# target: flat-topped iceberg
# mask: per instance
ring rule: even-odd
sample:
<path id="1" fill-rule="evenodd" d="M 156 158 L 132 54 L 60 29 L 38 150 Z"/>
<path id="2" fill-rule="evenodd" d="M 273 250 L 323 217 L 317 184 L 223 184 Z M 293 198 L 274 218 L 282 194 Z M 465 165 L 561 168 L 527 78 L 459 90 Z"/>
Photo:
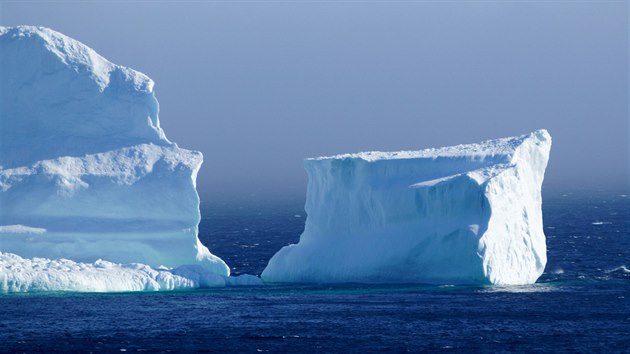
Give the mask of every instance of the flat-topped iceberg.
<path id="1" fill-rule="evenodd" d="M 111 63 L 86 46 L 57 32 L 45 28 L 22 26 L 13 28 L 0 27 L 0 176 L 0 286 L 11 291 L 28 289 L 33 279 L 40 279 L 40 286 L 33 289 L 90 291 L 96 289 L 107 290 L 168 289 L 201 284 L 211 285 L 223 282 L 191 282 L 157 271 L 134 274 L 135 279 L 163 278 L 167 285 L 158 287 L 147 281 L 121 281 L 117 286 L 104 284 L 109 268 L 110 284 L 121 274 L 128 274 L 139 269 L 123 266 L 99 267 L 95 262 L 100 259 L 116 264 L 142 263 L 153 268 L 176 268 L 198 266 L 212 278 L 229 276 L 229 268 L 221 259 L 213 255 L 198 239 L 199 199 L 195 186 L 197 173 L 202 163 L 202 153 L 180 148 L 166 138 L 158 120 L 158 103 L 154 95 L 152 80 L 142 73 Z M 70 273 L 60 274 L 55 264 L 64 264 Z M 80 274 L 72 272 L 77 267 L 86 270 Z M 87 285 L 86 279 L 92 279 L 95 283 Z M 51 284 L 41 285 L 48 278 Z"/>
<path id="2" fill-rule="evenodd" d="M 372 152 L 306 159 L 305 166 L 309 180 L 305 210 L 308 215 L 304 231 L 298 244 L 286 246 L 273 256 L 262 275 L 264 282 L 334 283 L 339 282 L 390 283 L 492 284 L 533 284 L 543 272 L 546 264 L 546 248 L 541 209 L 541 188 L 551 146 L 551 137 L 545 129 L 522 136 L 436 149 L 387 153 Z"/>

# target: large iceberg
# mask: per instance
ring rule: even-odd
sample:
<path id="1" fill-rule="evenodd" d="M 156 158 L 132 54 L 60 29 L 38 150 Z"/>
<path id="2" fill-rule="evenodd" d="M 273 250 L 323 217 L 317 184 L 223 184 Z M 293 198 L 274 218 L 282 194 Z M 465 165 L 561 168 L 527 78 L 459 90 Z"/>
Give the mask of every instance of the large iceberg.
<path id="1" fill-rule="evenodd" d="M 266 282 L 330 283 L 335 282 L 400 283 L 485 284 L 517 285 L 534 283 L 544 270 L 546 262 L 546 247 L 541 208 L 541 188 L 551 146 L 551 137 L 545 129 L 522 136 L 436 149 L 387 153 L 372 152 L 306 159 L 305 166 L 309 180 L 305 210 L 308 215 L 304 231 L 298 244 L 284 247 L 270 260 L 261 277 Z"/>
<path id="2" fill-rule="evenodd" d="M 154 268 L 163 267 L 170 269 L 187 266 L 224 278 L 229 277 L 229 268 L 221 259 L 213 255 L 198 239 L 199 199 L 195 186 L 197 173 L 202 163 L 202 153 L 180 148 L 166 138 L 158 120 L 158 104 L 153 91 L 154 82 L 142 73 L 111 63 L 83 44 L 52 30 L 39 27 L 20 26 L 12 28 L 0 27 L 0 182 L 0 283 L 7 289 L 26 289 L 19 285 L 27 274 L 44 279 L 55 271 L 58 260 L 92 266 L 71 266 L 96 270 L 87 277 L 98 274 L 122 264 L 141 263 Z M 68 288 L 70 281 L 39 287 L 49 290 L 82 290 L 81 285 Z M 165 289 L 196 284 L 171 278 Z M 83 289 L 109 289 L 104 284 Z M 117 266 L 100 267 L 95 262 L 102 264 Z M 124 290 L 124 284 L 113 288 Z M 138 289 L 137 284 L 127 290 Z"/>

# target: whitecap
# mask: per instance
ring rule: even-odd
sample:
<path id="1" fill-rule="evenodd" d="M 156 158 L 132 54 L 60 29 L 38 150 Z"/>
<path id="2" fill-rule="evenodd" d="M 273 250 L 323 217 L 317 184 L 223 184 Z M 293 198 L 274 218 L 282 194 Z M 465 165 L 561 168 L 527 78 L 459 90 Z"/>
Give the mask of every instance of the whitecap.
<path id="1" fill-rule="evenodd" d="M 31 227 L 29 226 L 19 224 L 13 225 L 0 225 L 0 233 L 17 234 L 42 234 L 48 231 L 44 228 Z"/>
<path id="2" fill-rule="evenodd" d="M 512 286 L 514 285 L 506 286 L 491 286 L 483 288 L 480 292 L 487 293 L 541 293 L 561 291 L 561 289 L 556 286 L 551 285 L 542 283 L 536 283 L 529 285 L 524 285 Z"/>
<path id="3" fill-rule="evenodd" d="M 611 222 L 601 221 L 595 221 L 591 223 L 593 224 L 591 225 L 605 225 L 612 224 Z"/>
<path id="4" fill-rule="evenodd" d="M 630 269 L 628 269 L 625 265 L 621 265 L 621 266 L 611 269 L 603 271 L 608 274 L 610 273 L 619 272 L 621 272 L 626 274 L 630 274 Z"/>
<path id="5" fill-rule="evenodd" d="M 561 268 L 557 268 L 549 272 L 552 274 L 557 275 L 564 274 L 564 270 Z"/>

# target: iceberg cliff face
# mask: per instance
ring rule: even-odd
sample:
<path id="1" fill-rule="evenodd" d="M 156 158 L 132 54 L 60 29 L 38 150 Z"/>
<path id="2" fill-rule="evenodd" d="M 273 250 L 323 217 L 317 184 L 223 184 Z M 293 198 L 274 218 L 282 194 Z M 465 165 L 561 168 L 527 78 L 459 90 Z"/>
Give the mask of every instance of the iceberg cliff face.
<path id="1" fill-rule="evenodd" d="M 210 253 L 197 237 L 197 227 L 200 219 L 199 199 L 195 186 L 196 176 L 202 162 L 202 153 L 182 149 L 167 139 L 159 125 L 158 104 L 153 91 L 153 81 L 142 73 L 111 63 L 86 46 L 57 32 L 45 28 L 21 26 L 13 28 L 0 27 L 0 191 L 0 249 L 6 262 L 9 252 L 21 257 L 67 258 L 75 262 L 94 262 L 99 259 L 119 263 L 142 263 L 154 267 L 164 266 L 170 268 L 196 264 L 216 276 L 229 276 L 229 269 L 223 261 Z M 5 285 L 8 278 L 18 281 L 5 267 Z"/>
<path id="2" fill-rule="evenodd" d="M 374 152 L 333 156 L 305 160 L 305 166 L 309 179 L 305 210 L 308 215 L 304 231 L 298 244 L 284 247 L 271 260 L 261 276 L 265 282 L 369 282 L 476 284 L 533 284 L 543 272 L 546 262 L 546 247 L 541 214 L 541 188 L 551 146 L 551 138 L 545 129 L 524 136 L 487 141 L 482 143 L 419 151 L 388 153 Z"/>

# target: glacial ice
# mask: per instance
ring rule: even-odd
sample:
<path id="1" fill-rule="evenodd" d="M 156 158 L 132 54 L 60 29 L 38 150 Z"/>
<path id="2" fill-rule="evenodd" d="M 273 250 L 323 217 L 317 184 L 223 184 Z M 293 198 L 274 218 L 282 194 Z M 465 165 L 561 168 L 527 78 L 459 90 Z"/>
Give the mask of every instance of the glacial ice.
<path id="1" fill-rule="evenodd" d="M 261 285 L 260 278 L 248 275 L 230 278 L 228 266 L 199 241 L 197 228 L 200 218 L 196 179 L 203 158 L 199 152 L 182 149 L 167 139 L 160 125 L 153 81 L 144 74 L 109 62 L 87 46 L 47 28 L 23 26 L 10 28 L 0 26 L 0 235 L 0 292 L 31 291 L 146 291 L 218 286 Z M 307 159 L 304 164 L 309 176 L 306 226 L 298 244 L 285 247 L 272 257 L 262 275 L 264 282 L 333 282 L 400 283 L 531 284 L 542 274 L 547 260 L 541 213 L 541 188 L 552 140 L 544 129 L 523 136 L 444 148 L 389 153 L 373 152 Z"/>
<path id="2" fill-rule="evenodd" d="M 21 26 L 13 28 L 0 27 L 0 202 L 0 281 L 5 289 L 102 290 L 172 289 L 197 285 L 225 284 L 224 278 L 229 277 L 229 268 L 221 259 L 213 255 L 198 239 L 199 199 L 196 189 L 196 177 L 203 160 L 201 153 L 180 148 L 166 138 L 158 120 L 158 104 L 153 91 L 154 82 L 142 73 L 111 63 L 83 44 L 47 28 Z M 195 274 L 194 279 L 184 279 L 175 271 L 157 271 L 158 266 L 183 271 L 184 267 L 200 267 L 185 274 Z M 71 270 L 81 268 L 81 273 L 63 273 L 58 263 Z M 143 267 L 119 265 L 135 263 Z"/>
<path id="3" fill-rule="evenodd" d="M 190 269 L 185 266 L 172 269 L 161 268 L 155 269 L 147 265 L 137 263 L 125 264 L 119 264 L 99 259 L 90 263 L 77 262 L 63 258 L 54 260 L 42 258 L 25 259 L 14 254 L 0 252 L 0 293 L 14 292 L 57 291 L 96 292 L 151 291 L 192 289 L 202 287 L 220 287 L 226 285 L 224 277 L 201 269 L 194 268 Z"/>
<path id="4" fill-rule="evenodd" d="M 35 257 L 31 259 L 25 259 L 15 254 L 0 252 L 0 293 L 25 292 L 116 292 L 139 291 L 165 291 L 229 286 L 259 286 L 264 285 L 260 278 L 252 275 L 244 274 L 237 276 L 225 276 L 214 273 L 199 264 L 191 265 L 184 265 L 174 268 L 160 267 L 154 268 L 142 263 L 133 263 L 121 264 L 98 259 L 93 262 L 76 262 L 67 258 L 51 259 Z"/>
<path id="5" fill-rule="evenodd" d="M 521 136 L 487 141 L 482 143 L 416 151 L 359 153 L 308 159 L 304 163 L 309 179 L 305 209 L 307 213 L 305 229 L 297 244 L 284 247 L 272 257 L 262 275 L 263 281 L 281 283 L 333 283 L 338 282 L 476 284 L 518 285 L 534 283 L 543 272 L 546 264 L 546 247 L 541 208 L 541 188 L 551 146 L 551 137 L 545 129 Z"/>

